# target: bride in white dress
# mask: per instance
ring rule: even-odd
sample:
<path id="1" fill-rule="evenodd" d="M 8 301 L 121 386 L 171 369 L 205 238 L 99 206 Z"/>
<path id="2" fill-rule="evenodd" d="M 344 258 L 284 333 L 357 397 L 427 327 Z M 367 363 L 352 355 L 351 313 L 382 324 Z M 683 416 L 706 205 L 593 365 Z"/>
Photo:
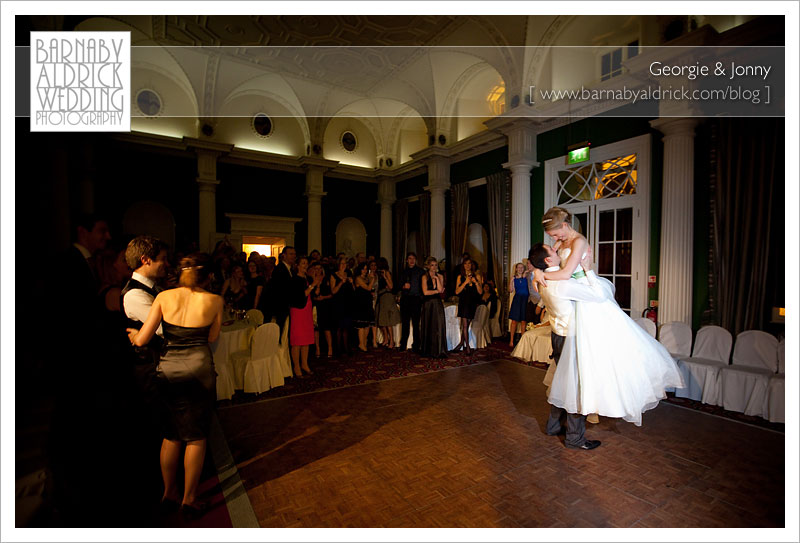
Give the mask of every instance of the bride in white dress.
<path id="1" fill-rule="evenodd" d="M 548 401 L 568 412 L 588 415 L 594 413 L 604 416 L 623 419 L 640 427 L 642 413 L 657 406 L 660 400 L 666 398 L 665 388 L 684 386 L 675 362 L 667 350 L 620 309 L 614 298 L 614 285 L 605 279 L 598 278 L 608 297 L 604 302 L 575 302 L 575 311 L 558 365 L 553 376 Z M 562 269 L 554 272 L 534 271 L 535 281 L 543 284 L 544 279 L 588 281 L 580 266 L 581 257 L 590 249 L 587 240 L 570 226 L 571 216 L 565 209 L 554 207 L 543 216 L 543 225 L 547 234 L 555 240 L 562 260 Z"/>

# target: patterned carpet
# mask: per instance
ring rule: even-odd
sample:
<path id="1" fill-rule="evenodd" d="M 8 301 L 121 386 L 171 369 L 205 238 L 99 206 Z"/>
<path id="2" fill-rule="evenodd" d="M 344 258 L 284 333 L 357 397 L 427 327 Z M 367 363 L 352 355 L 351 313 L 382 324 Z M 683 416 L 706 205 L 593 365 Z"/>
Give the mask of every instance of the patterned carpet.
<path id="1" fill-rule="evenodd" d="M 511 356 L 511 349 L 506 342 L 497 340 L 485 348 L 473 351 L 469 356 L 462 352 L 439 359 L 424 357 L 410 351 L 389 350 L 384 348 L 372 349 L 365 353 L 356 350 L 349 356 L 345 355 L 318 359 L 311 355 L 308 363 L 315 374 L 298 378 L 288 378 L 285 385 L 259 395 L 237 391 L 232 399 L 218 402 L 219 407 L 224 407 L 275 398 L 333 389 L 416 375 L 484 363 L 496 360 L 505 360 L 546 370 L 548 365 L 540 362 L 529 362 Z M 784 433 L 785 423 L 773 423 L 761 418 L 728 411 L 719 406 L 715 406 L 684 398 L 677 398 L 669 392 L 669 396 L 664 402 Z"/>

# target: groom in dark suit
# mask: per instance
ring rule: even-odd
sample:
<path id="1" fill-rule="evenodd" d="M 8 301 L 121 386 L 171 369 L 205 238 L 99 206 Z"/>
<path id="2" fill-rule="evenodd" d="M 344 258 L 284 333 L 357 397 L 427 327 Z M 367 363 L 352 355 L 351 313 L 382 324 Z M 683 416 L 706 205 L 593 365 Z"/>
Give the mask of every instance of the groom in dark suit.
<path id="1" fill-rule="evenodd" d="M 591 285 L 584 285 L 573 280 L 559 281 L 547 280 L 547 287 L 540 287 L 540 293 L 550 319 L 551 330 L 552 356 L 554 363 L 558 364 L 565 342 L 570 321 L 573 317 L 575 309 L 575 301 L 601 301 L 605 299 L 605 295 L 601 288 L 593 283 L 592 256 L 590 250 L 581 262 Z M 572 449 L 591 450 L 601 445 L 600 440 L 589 440 L 585 438 L 585 427 L 586 415 L 578 413 L 569 413 L 563 408 L 552 405 L 547 425 L 546 434 L 553 436 L 558 435 L 562 429 L 565 417 L 567 424 L 565 446 Z M 528 257 L 529 270 L 536 268 L 546 271 L 558 271 L 561 260 L 559 256 L 550 246 L 539 242 L 530 249 Z"/>

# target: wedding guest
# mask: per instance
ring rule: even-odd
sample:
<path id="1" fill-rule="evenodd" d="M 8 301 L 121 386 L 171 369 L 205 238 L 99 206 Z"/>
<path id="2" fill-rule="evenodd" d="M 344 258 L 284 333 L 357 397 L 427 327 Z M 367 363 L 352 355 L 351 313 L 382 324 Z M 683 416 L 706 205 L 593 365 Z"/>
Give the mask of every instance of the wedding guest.
<path id="1" fill-rule="evenodd" d="M 525 332 L 526 326 L 526 310 L 529 297 L 529 291 L 528 287 L 529 283 L 528 275 L 525 264 L 518 262 L 515 266 L 515 272 L 509 283 L 509 292 L 513 293 L 512 303 L 509 312 L 509 319 L 511 323 L 509 346 L 513 348 L 516 333 L 519 330 L 520 335 Z"/>
<path id="2" fill-rule="evenodd" d="M 128 329 L 131 343 L 140 347 L 147 344 L 154 336 L 158 326 L 162 325 L 166 346 L 160 358 L 157 372 L 164 401 L 164 438 L 160 455 L 164 487 L 162 505 L 164 509 L 180 504 L 182 515 L 188 520 L 199 518 L 208 510 L 209 504 L 198 500 L 197 493 L 205 457 L 206 446 L 215 404 L 215 374 L 212 354 L 208 344 L 217 340 L 221 328 L 223 304 L 222 298 L 207 291 L 210 281 L 212 263 L 209 254 L 195 253 L 181 260 L 179 287 L 162 292 L 156 296 L 146 321 L 140 330 Z M 178 474 L 183 454 L 184 488 L 182 494 L 178 487 Z"/>
<path id="3" fill-rule="evenodd" d="M 402 323 L 402 330 L 399 350 L 406 350 L 410 331 L 413 332 L 413 349 L 419 352 L 419 327 L 422 298 L 421 280 L 424 270 L 417 266 L 417 258 L 415 253 L 409 252 L 406 257 L 406 266 L 400 274 L 401 294 L 400 304 Z"/>
<path id="4" fill-rule="evenodd" d="M 372 303 L 372 289 L 376 282 L 376 276 L 369 273 L 368 265 L 366 260 L 356 267 L 354 284 L 355 288 L 353 321 L 355 327 L 358 331 L 358 347 L 360 351 L 367 352 L 367 340 L 370 328 L 374 322 L 374 311 Z"/>
<path id="5" fill-rule="evenodd" d="M 302 377 L 304 372 L 310 375 L 313 373 L 308 365 L 308 358 L 309 346 L 314 344 L 314 331 L 312 309 L 311 294 L 320 283 L 322 279 L 318 276 L 312 278 L 307 275 L 309 261 L 307 257 L 302 256 L 297 259 L 297 271 L 291 282 L 290 303 L 290 325 L 289 334 L 294 377 Z"/>
<path id="6" fill-rule="evenodd" d="M 244 305 L 246 304 L 247 287 L 242 266 L 239 264 L 234 264 L 231 272 L 231 276 L 223 285 L 220 294 L 228 307 L 235 309 L 250 309 Z"/>
<path id="7" fill-rule="evenodd" d="M 332 332 L 336 330 L 337 325 L 331 303 L 333 295 L 331 291 L 330 279 L 327 275 L 321 263 L 318 262 L 311 265 L 310 270 L 311 277 L 319 277 L 320 283 L 312 293 L 312 302 L 316 308 L 317 317 L 316 322 L 315 337 L 316 357 L 320 359 L 321 355 L 319 340 L 320 331 L 324 336 L 327 347 L 327 357 L 333 358 L 333 345 Z"/>
<path id="8" fill-rule="evenodd" d="M 393 292 L 394 285 L 388 262 L 386 258 L 382 257 L 378 259 L 378 273 L 376 314 L 377 324 L 381 328 L 383 336 L 383 346 L 389 348 L 395 348 L 395 342 L 398 338 L 394 338 L 394 325 L 401 323 L 401 316 Z"/>
<path id="9" fill-rule="evenodd" d="M 455 294 L 459 297 L 458 308 L 458 316 L 460 320 L 460 325 L 461 335 L 459 344 L 450 352 L 457 352 L 464 348 L 468 354 L 471 354 L 471 349 L 469 343 L 469 328 L 470 324 L 474 318 L 476 310 L 482 290 L 483 280 L 479 270 L 475 269 L 474 262 L 467 255 L 462 261 L 461 269 L 456 281 L 456 285 Z"/>
<path id="10" fill-rule="evenodd" d="M 258 309 L 263 293 L 265 282 L 259 268 L 258 262 L 260 261 L 260 257 L 250 259 L 248 263 L 248 273 L 246 279 L 246 294 L 242 304 L 245 309 Z"/>
<path id="11" fill-rule="evenodd" d="M 375 279 L 372 284 L 371 292 L 373 315 L 372 325 L 370 329 L 372 337 L 372 345 L 373 349 L 378 349 L 377 339 L 378 333 L 377 318 L 377 314 L 376 310 L 378 293 L 378 273 L 377 275 L 378 266 L 377 262 L 371 254 L 367 260 L 368 274 Z"/>
<path id="12" fill-rule="evenodd" d="M 442 297 L 444 290 L 443 276 L 438 271 L 437 260 L 433 257 L 428 257 L 425 263 L 425 272 L 421 280 L 421 289 L 423 296 L 423 300 L 420 317 L 420 355 L 429 357 L 444 358 L 447 352 L 445 318 Z"/>
<path id="13" fill-rule="evenodd" d="M 271 308 L 270 315 L 276 319 L 276 323 L 281 327 L 281 334 L 289 316 L 289 294 L 292 281 L 292 271 L 297 259 L 297 254 L 295 248 L 291 246 L 285 246 L 280 255 L 280 261 L 273 270 L 269 285 L 269 291 Z"/>
<path id="14" fill-rule="evenodd" d="M 347 267 L 347 258 L 343 256 L 338 259 L 337 270 L 331 275 L 330 279 L 331 291 L 333 296 L 331 304 L 337 323 L 337 347 L 340 353 L 350 354 L 348 331 L 352 324 L 350 307 L 352 303 L 354 294 L 353 279 L 349 269 Z"/>

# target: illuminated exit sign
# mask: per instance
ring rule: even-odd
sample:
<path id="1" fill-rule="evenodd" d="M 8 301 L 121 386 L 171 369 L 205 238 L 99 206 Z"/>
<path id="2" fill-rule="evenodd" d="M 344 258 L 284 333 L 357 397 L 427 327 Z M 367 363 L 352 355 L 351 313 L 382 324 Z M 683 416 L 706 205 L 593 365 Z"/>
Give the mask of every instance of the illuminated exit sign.
<path id="1" fill-rule="evenodd" d="M 566 160 L 566 164 L 569 165 L 580 163 L 589 160 L 590 156 L 590 151 L 589 142 L 584 142 L 568 149 Z"/>

